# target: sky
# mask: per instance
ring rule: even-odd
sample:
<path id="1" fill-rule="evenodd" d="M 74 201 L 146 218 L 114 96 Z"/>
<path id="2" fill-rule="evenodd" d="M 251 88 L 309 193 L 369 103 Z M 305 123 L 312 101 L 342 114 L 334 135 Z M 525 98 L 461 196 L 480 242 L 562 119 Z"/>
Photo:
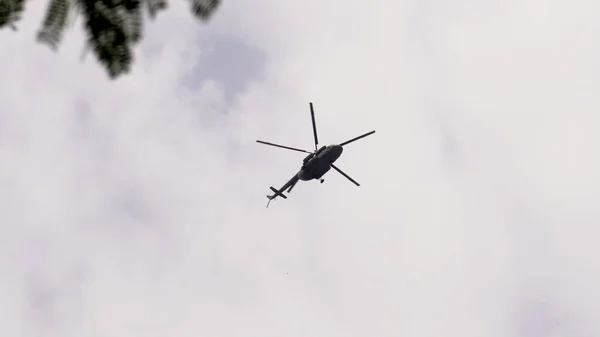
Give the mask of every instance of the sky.
<path id="1" fill-rule="evenodd" d="M 600 335 L 600 267 L 597 262 L 600 218 L 600 151 L 599 121 L 600 59 L 598 1 L 485 0 L 319 1 L 227 0 L 207 25 L 192 20 L 187 2 L 171 0 L 169 10 L 146 25 L 144 41 L 136 51 L 136 64 L 130 75 L 112 82 L 91 54 L 81 61 L 84 39 L 80 19 L 67 31 L 58 54 L 34 42 L 46 6 L 29 2 L 18 32 L 0 31 L 0 212 L 0 334 L 8 336 L 163 337 L 334 336 L 586 337 Z M 304 155 L 255 143 L 258 139 L 311 150 L 313 146 L 309 102 L 313 102 L 321 145 L 339 143 L 374 129 L 377 133 L 345 147 L 337 165 L 362 185 L 357 187 L 332 170 L 323 182 L 300 182 L 286 200 L 276 200 L 266 209 L 268 186 L 281 187 L 299 168 Z"/>

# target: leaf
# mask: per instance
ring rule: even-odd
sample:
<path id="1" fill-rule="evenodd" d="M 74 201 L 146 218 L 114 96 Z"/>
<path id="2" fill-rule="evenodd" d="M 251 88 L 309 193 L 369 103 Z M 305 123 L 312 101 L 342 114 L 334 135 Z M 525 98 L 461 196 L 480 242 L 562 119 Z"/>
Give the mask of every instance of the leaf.
<path id="1" fill-rule="evenodd" d="M 220 0 L 190 0 L 192 5 L 192 11 L 195 16 L 199 19 L 203 21 L 208 21 L 214 13 L 219 6 L 220 6 L 221 2 Z"/>
<path id="2" fill-rule="evenodd" d="M 55 50 L 56 50 L 62 38 L 62 35 L 66 26 L 68 16 L 70 8 L 70 4 L 69 0 L 51 0 L 47 10 L 46 15 L 41 28 L 38 32 L 37 37 L 38 41 L 46 44 Z"/>
<path id="3" fill-rule="evenodd" d="M 16 30 L 14 23 L 20 20 L 24 7 L 24 0 L 0 0 L 0 28 L 7 26 L 11 27 L 14 30 Z"/>
<path id="4" fill-rule="evenodd" d="M 147 4 L 149 14 L 152 19 L 154 19 L 159 11 L 164 10 L 168 7 L 166 0 L 146 0 L 146 6 Z"/>
<path id="5" fill-rule="evenodd" d="M 136 43 L 141 40 L 143 23 L 142 13 L 140 0 L 127 0 L 124 5 L 127 12 L 127 18 L 126 22 L 127 24 L 128 38 L 132 43 Z"/>
<path id="6" fill-rule="evenodd" d="M 109 75 L 113 79 L 125 73 L 129 72 L 133 60 L 133 56 L 131 48 L 131 40 L 126 31 L 127 13 L 125 7 L 120 4 L 116 6 L 109 0 L 86 0 L 82 3 L 83 15 L 85 18 L 85 26 L 88 37 L 88 43 L 91 47 L 100 63 L 104 65 Z"/>

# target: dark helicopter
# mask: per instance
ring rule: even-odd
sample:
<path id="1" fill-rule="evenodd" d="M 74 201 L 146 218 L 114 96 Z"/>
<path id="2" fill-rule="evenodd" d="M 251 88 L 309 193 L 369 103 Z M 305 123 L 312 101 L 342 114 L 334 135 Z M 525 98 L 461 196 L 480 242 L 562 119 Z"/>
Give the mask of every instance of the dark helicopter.
<path id="1" fill-rule="evenodd" d="M 313 179 L 318 180 L 322 183 L 324 182 L 323 175 L 332 168 L 341 174 L 357 186 L 361 185 L 350 177 L 333 164 L 341 155 L 343 151 L 343 146 L 372 134 L 376 132 L 374 130 L 339 144 L 324 146 L 318 149 L 318 141 L 314 111 L 312 101 L 310 105 L 315 146 L 315 151 L 311 152 L 304 150 L 257 140 L 258 143 L 269 145 L 286 149 L 302 152 L 310 153 L 304 160 L 299 172 L 294 175 L 291 179 L 278 190 L 271 186 L 270 189 L 275 193 L 272 195 L 267 195 L 268 199 L 267 208 L 270 202 L 278 196 L 287 199 L 283 192 L 285 189 L 289 193 L 299 180 L 308 181 Z"/>

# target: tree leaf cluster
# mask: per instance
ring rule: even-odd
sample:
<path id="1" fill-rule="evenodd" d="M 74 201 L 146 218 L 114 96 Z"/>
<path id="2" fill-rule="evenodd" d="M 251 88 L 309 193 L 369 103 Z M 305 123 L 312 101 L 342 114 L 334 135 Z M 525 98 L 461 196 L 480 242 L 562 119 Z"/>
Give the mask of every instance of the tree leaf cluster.
<path id="1" fill-rule="evenodd" d="M 13 29 L 13 30 L 17 30 L 15 23 L 20 20 L 24 7 L 24 0 L 0 0 L 0 28 L 5 27 L 9 27 Z"/>
<path id="2" fill-rule="evenodd" d="M 87 37 L 86 45 L 95 55 L 98 60 L 106 69 L 110 77 L 114 79 L 129 72 L 134 59 L 133 48 L 142 40 L 143 24 L 143 11 L 153 19 L 162 11 L 168 8 L 167 0 L 49 0 L 49 4 L 40 29 L 37 35 L 37 40 L 56 51 L 62 39 L 71 14 L 82 16 Z M 15 23 L 19 21 L 24 8 L 24 0 L 0 0 L 0 28 L 9 27 L 16 30 Z M 207 22 L 221 4 L 221 0 L 185 0 L 190 2 L 191 11 L 195 18 L 203 22 Z"/>

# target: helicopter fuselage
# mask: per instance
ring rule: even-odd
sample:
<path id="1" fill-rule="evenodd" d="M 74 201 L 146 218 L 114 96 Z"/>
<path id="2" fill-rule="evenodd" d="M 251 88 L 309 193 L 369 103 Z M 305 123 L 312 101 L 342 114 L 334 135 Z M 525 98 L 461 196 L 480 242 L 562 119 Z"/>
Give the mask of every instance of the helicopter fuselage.
<path id="1" fill-rule="evenodd" d="M 304 160 L 301 168 L 297 175 L 300 180 L 306 181 L 314 179 L 319 179 L 331 169 L 331 164 L 335 162 L 341 155 L 343 151 L 343 147 L 339 145 L 322 146 L 316 153 L 309 154 Z"/>

